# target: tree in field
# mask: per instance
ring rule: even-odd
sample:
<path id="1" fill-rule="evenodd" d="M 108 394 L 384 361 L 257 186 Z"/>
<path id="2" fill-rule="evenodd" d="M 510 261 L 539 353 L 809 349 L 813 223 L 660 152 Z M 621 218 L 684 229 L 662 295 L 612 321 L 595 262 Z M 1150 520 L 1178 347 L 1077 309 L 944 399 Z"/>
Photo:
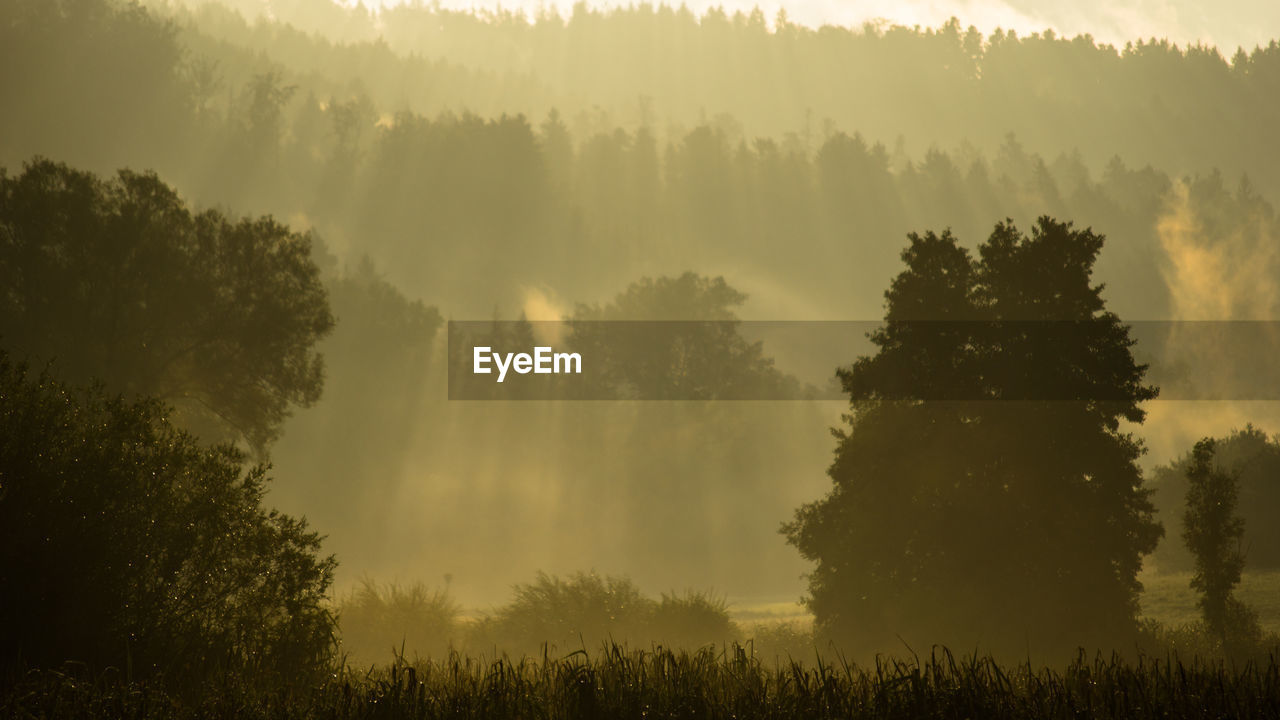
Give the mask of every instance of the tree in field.
<path id="1" fill-rule="evenodd" d="M 1216 442 L 1206 437 L 1196 444 L 1186 471 L 1188 481 L 1183 538 L 1195 561 L 1195 572 L 1190 586 L 1201 593 L 1199 603 L 1205 624 L 1211 634 L 1226 643 L 1240 636 L 1253 636 L 1257 634 L 1256 618 L 1250 609 L 1233 596 L 1233 589 L 1240 581 L 1245 559 L 1242 546 L 1246 522 L 1236 514 L 1239 485 L 1238 473 L 1225 471 L 1214 465 Z"/>
<path id="2" fill-rule="evenodd" d="M 309 681 L 330 659 L 334 625 L 324 600 L 336 562 L 319 554 L 320 538 L 302 521 L 263 507 L 265 467 L 245 468 L 244 455 L 229 444 L 208 448 L 166 420 L 167 409 L 154 400 L 130 401 L 97 389 L 73 390 L 45 376 L 33 377 L 0 351 L 0 667 L 55 666 L 67 660 L 84 661 L 97 670 L 112 666 L 184 686 L 226 671 L 241 671 L 244 679 Z"/>
<path id="3" fill-rule="evenodd" d="M 55 362 L 59 377 L 80 383 L 100 378 L 113 391 L 159 398 L 176 407 L 184 424 L 206 439 L 239 437 L 263 453 L 294 405 L 307 406 L 319 398 L 323 381 L 322 360 L 314 345 L 333 325 L 323 284 L 311 256 L 311 239 L 267 218 L 232 221 L 213 209 L 196 214 L 154 174 L 122 171 L 111 181 L 40 159 L 12 178 L 0 171 L 0 346 L 38 362 Z"/>
<path id="4" fill-rule="evenodd" d="M 1218 467 L 1229 468 L 1237 476 L 1238 496 L 1237 512 L 1244 524 L 1242 542 L 1248 548 L 1247 569 L 1254 571 L 1280 570 L 1280 524 L 1273 521 L 1280 511 L 1280 440 L 1251 424 L 1213 440 L 1213 460 Z M 1190 486 L 1188 476 L 1195 456 L 1192 451 L 1168 465 L 1156 468 L 1152 481 L 1157 491 L 1153 499 L 1168 534 L 1153 556 L 1161 572 L 1194 571 L 1195 559 L 1185 542 L 1183 518 Z"/>
<path id="5" fill-rule="evenodd" d="M 1158 391 L 1141 383 L 1146 367 L 1134 362 L 1128 328 L 1106 309 L 1100 290 L 1089 279 L 1104 237 L 1043 216 L 1027 238 L 1009 222 L 998 224 L 975 258 L 949 233 L 912 235 L 903 256 L 906 266 L 887 291 L 885 324 L 870 337 L 880 350 L 838 373 L 852 404 L 829 473 L 834 485 L 825 498 L 802 507 L 783 531 L 804 557 L 815 562 L 807 598 L 821 633 L 844 646 L 865 650 L 902 650 L 901 640 L 1012 652 L 1069 650 L 1079 645 L 1120 641 L 1135 629 L 1141 555 L 1152 550 L 1161 534 L 1136 461 L 1143 447 L 1119 425 L 1145 419 L 1139 405 Z"/>

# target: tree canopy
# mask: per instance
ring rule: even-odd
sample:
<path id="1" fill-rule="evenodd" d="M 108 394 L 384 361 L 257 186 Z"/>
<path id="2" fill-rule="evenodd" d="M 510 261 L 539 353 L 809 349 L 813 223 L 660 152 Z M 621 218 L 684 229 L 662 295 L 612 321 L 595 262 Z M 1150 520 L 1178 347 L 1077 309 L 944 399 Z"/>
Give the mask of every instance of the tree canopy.
<path id="1" fill-rule="evenodd" d="M 325 289 L 311 257 L 311 238 L 268 218 L 232 220 L 216 209 L 193 213 L 175 191 L 153 174 L 122 170 L 110 181 L 48 160 L 36 160 L 13 178 L 0 172 L 0 346 L 16 354 L 56 365 L 59 378 L 84 383 L 98 378 L 114 391 L 159 398 L 175 406 L 184 424 L 207 439 L 243 439 L 255 450 L 263 453 L 294 405 L 307 406 L 320 397 L 324 365 L 315 345 L 333 326 Z"/>
<path id="2" fill-rule="evenodd" d="M 902 257 L 907 266 L 886 292 L 885 324 L 871 338 L 880 350 L 838 373 L 853 405 L 829 471 L 834 486 L 825 498 L 802 507 L 783 530 L 805 558 L 815 561 L 808 601 L 821 631 L 836 641 L 865 649 L 892 649 L 897 637 L 1002 651 L 1050 651 L 1121 640 L 1135 628 L 1140 557 L 1153 549 L 1161 533 L 1136 463 L 1142 445 L 1120 429 L 1120 421 L 1142 422 L 1141 402 L 1155 397 L 1157 389 L 1141 384 L 1145 368 L 1133 360 L 1128 330 L 1106 307 L 1090 276 L 1103 236 L 1043 216 L 1027 237 L 1008 222 L 997 225 L 974 259 L 950 233 L 913 235 Z"/>

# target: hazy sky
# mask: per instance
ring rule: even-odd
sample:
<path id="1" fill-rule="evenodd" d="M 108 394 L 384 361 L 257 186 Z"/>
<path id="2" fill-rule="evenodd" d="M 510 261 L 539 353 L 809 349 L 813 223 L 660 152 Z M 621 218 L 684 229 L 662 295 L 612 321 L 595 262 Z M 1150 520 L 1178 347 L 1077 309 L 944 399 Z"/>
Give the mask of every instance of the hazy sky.
<path id="1" fill-rule="evenodd" d="M 1280 0 L 1076 0 L 1068 3 L 1061 0 L 789 0 L 686 0 L 689 8 L 699 13 L 718 4 L 730 12 L 759 6 L 771 20 L 779 8 L 785 7 L 791 20 L 812 26 L 824 24 L 859 25 L 868 20 L 882 18 L 898 24 L 937 26 L 953 16 L 986 32 L 999 27 L 1024 33 L 1051 28 L 1064 35 L 1089 33 L 1101 41 L 1121 45 L 1134 38 L 1167 37 L 1181 44 L 1200 40 L 1220 46 L 1229 57 L 1237 46 L 1253 47 L 1280 36 Z M 439 0 L 443 7 L 524 9 L 533 15 L 540 7 L 558 7 L 563 15 L 573 6 L 571 0 L 557 3 L 529 0 Z M 366 6 L 394 4 L 403 0 L 364 0 Z M 608 6 L 616 3 L 589 0 L 591 6 Z"/>

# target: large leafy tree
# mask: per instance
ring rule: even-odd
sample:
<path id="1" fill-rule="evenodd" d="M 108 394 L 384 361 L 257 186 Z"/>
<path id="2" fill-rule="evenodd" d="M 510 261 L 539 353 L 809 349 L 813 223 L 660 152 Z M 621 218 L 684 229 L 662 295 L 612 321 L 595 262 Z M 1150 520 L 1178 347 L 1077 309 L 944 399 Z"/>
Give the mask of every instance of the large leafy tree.
<path id="1" fill-rule="evenodd" d="M 1121 421 L 1142 422 L 1141 402 L 1155 397 L 1157 390 L 1141 383 L 1146 369 L 1133 360 L 1127 326 L 1105 308 L 1101 287 L 1089 280 L 1104 237 L 1043 217 L 1028 238 L 1009 222 L 998 224 L 975 258 L 949 233 L 913 235 L 903 257 L 907 267 L 886 291 L 886 321 L 871 337 L 880 350 L 838 373 L 853 405 L 829 471 L 834 486 L 825 498 L 800 508 L 784 532 L 805 557 L 817 563 L 810 579 L 810 604 L 822 632 L 837 642 L 859 649 L 901 649 L 900 639 L 1018 652 L 1063 650 L 1082 645 L 1121 642 L 1135 627 L 1141 555 L 1152 550 L 1161 534 L 1136 461 L 1143 447 L 1121 428 Z"/>
<path id="2" fill-rule="evenodd" d="M 137 676 L 162 676 L 171 683 L 195 683 L 221 671 L 244 671 L 242 677 L 266 681 L 311 679 L 329 660 L 333 639 L 333 620 L 323 600 L 336 562 L 319 554 L 320 538 L 300 520 L 264 508 L 265 467 L 246 467 L 244 454 L 228 444 L 209 448 L 166 420 L 167 409 L 155 400 L 130 401 L 99 389 L 71 389 L 45 376 L 32 376 L 0 351 L 0 649 L 0 665 L 54 665 L 70 660 L 129 669 Z"/>
<path id="3" fill-rule="evenodd" d="M 314 345 L 333 325 L 323 284 L 311 255 L 311 239 L 268 218 L 232 220 L 214 209 L 194 214 L 177 194 L 154 174 L 123 171 L 110 181 L 47 160 L 37 160 L 14 178 L 0 173 L 0 345 L 39 362 L 55 362 L 59 377 L 78 382 L 100 379 L 115 391 L 159 398 L 175 406 L 187 426 L 206 438 L 244 438 L 257 452 L 265 450 L 294 405 L 307 406 L 319 398 L 323 381 L 322 360 Z"/>

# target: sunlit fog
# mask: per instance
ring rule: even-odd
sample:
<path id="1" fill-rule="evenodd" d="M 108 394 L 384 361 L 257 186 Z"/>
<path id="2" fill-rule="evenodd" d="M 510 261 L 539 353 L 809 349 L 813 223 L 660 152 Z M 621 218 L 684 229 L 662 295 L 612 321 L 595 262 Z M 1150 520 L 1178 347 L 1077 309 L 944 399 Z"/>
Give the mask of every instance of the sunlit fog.
<path id="1" fill-rule="evenodd" d="M 1280 639 L 1280 109 L 1280 2 L 962 0 L 644 4 L 364 0 L 4 0 L 0 7 L 0 674 L 0 716 L 500 717 L 1154 717 L 1275 715 Z"/>

